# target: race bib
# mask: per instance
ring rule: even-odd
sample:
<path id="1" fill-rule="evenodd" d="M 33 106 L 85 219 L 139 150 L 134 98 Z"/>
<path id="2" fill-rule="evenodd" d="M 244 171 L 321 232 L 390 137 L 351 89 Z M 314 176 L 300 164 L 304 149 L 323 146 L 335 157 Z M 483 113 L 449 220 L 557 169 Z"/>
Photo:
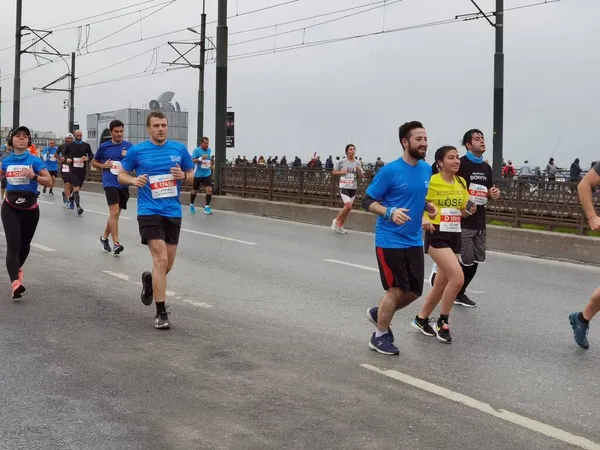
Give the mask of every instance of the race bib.
<path id="1" fill-rule="evenodd" d="M 353 173 L 349 173 L 342 176 L 341 175 L 339 186 L 342 189 L 354 189 L 355 187 L 355 174 Z"/>
<path id="2" fill-rule="evenodd" d="M 449 232 L 461 232 L 461 222 L 462 216 L 460 210 L 451 208 L 442 208 L 440 218 L 440 231 Z"/>
<path id="3" fill-rule="evenodd" d="M 73 167 L 79 168 L 83 168 L 84 166 L 84 161 L 80 158 L 74 158 L 73 161 Z"/>
<path id="4" fill-rule="evenodd" d="M 25 185 L 29 184 L 31 180 L 23 174 L 23 170 L 31 167 L 24 165 L 11 165 L 7 167 L 6 174 L 7 183 L 13 185 Z"/>
<path id="5" fill-rule="evenodd" d="M 111 161 L 111 166 L 110 170 L 111 174 L 116 175 L 118 175 L 122 168 L 122 166 L 121 162 L 117 161 Z"/>
<path id="6" fill-rule="evenodd" d="M 69 170 L 69 165 L 65 164 L 63 164 L 61 169 L 63 173 L 67 173 L 71 170 Z"/>
<path id="7" fill-rule="evenodd" d="M 49 160 L 53 162 L 56 162 L 57 160 L 56 156 L 54 154 L 50 156 Z"/>
<path id="8" fill-rule="evenodd" d="M 149 177 L 149 181 L 153 199 L 158 199 L 172 197 L 177 197 L 177 183 L 172 174 L 168 174 L 166 175 L 155 175 Z"/>
<path id="9" fill-rule="evenodd" d="M 468 189 L 469 193 L 469 199 L 476 205 L 486 205 L 488 201 L 488 190 L 486 186 L 475 184 L 471 184 Z"/>
<path id="10" fill-rule="evenodd" d="M 210 159 L 202 159 L 201 162 L 201 168 L 204 169 L 210 169 L 211 167 L 211 163 Z"/>
<path id="11" fill-rule="evenodd" d="M 42 160 L 44 161 L 48 161 L 48 155 L 47 153 L 42 155 Z"/>

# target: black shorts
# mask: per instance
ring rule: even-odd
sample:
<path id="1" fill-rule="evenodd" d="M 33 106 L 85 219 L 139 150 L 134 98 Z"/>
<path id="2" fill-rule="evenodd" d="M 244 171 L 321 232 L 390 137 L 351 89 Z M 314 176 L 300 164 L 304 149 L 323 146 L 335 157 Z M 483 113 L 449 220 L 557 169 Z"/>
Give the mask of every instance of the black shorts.
<path id="1" fill-rule="evenodd" d="M 51 176 L 52 177 L 56 178 L 58 174 L 58 171 L 56 170 L 52 170 L 54 171 L 49 171 L 49 173 Z"/>
<path id="2" fill-rule="evenodd" d="M 119 204 L 120 210 L 126 210 L 128 201 L 130 196 L 128 188 L 105 187 L 104 188 L 108 206 Z"/>
<path id="3" fill-rule="evenodd" d="M 73 188 L 74 187 L 82 187 L 85 181 L 86 176 L 86 172 L 84 171 L 76 171 L 72 169 L 71 168 L 70 177 L 70 182 Z"/>
<path id="4" fill-rule="evenodd" d="M 383 248 L 377 247 L 376 252 L 382 285 L 386 291 L 393 287 L 399 288 L 405 292 L 411 292 L 419 296 L 422 294 L 424 281 L 424 255 L 422 247 L 414 247 L 402 249 L 394 248 Z"/>
<path id="5" fill-rule="evenodd" d="M 199 191 L 200 186 L 204 186 L 205 188 L 213 186 L 212 181 L 212 177 L 210 176 L 208 177 L 194 177 L 193 182 L 193 190 L 197 191 L 198 189 Z"/>
<path id="6" fill-rule="evenodd" d="M 64 184 L 65 183 L 70 183 L 71 181 L 70 176 L 70 172 L 62 172 L 61 170 L 61 176 Z"/>
<path id="7" fill-rule="evenodd" d="M 446 248 L 450 248 L 456 254 L 460 254 L 462 238 L 460 232 L 455 232 L 439 231 L 439 227 L 436 226 L 436 230 L 432 233 L 424 232 L 424 252 L 428 254 L 430 246 L 437 249 Z"/>
<path id="8" fill-rule="evenodd" d="M 344 203 L 353 203 L 356 196 L 356 190 L 354 189 L 340 189 L 340 195 Z"/>
<path id="9" fill-rule="evenodd" d="M 178 244 L 182 219 L 180 218 L 174 218 L 157 215 L 147 215 L 143 216 L 138 216 L 138 222 L 142 245 L 147 245 L 149 240 L 163 240 L 166 244 L 176 245 Z"/>

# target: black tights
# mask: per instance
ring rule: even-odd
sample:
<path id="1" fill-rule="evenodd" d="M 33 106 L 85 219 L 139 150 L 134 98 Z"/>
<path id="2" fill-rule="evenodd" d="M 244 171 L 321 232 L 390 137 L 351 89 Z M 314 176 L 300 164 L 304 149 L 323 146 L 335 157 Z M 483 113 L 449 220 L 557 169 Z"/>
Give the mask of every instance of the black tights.
<path id="1" fill-rule="evenodd" d="M 475 276 L 479 264 L 475 263 L 470 266 L 465 266 L 461 264 L 462 269 L 464 274 L 464 281 L 463 286 L 457 296 L 458 297 L 464 295 L 467 288 Z"/>
<path id="2" fill-rule="evenodd" d="M 39 219 L 39 209 L 27 210 L 20 210 L 10 206 L 6 201 L 2 204 L 1 211 L 1 217 L 4 229 L 7 244 L 6 265 L 11 282 L 17 280 L 19 270 L 24 264 L 30 252 L 30 245 L 36 230 Z"/>

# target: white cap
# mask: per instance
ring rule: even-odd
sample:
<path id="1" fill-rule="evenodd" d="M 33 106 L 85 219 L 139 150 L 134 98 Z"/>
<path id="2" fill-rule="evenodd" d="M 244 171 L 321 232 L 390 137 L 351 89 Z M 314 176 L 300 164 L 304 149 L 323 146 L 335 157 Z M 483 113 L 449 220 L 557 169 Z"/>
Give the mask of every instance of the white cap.
<path id="1" fill-rule="evenodd" d="M 74 135 L 72 133 L 68 133 L 66 136 L 66 138 L 70 138 L 69 137 L 74 139 Z"/>

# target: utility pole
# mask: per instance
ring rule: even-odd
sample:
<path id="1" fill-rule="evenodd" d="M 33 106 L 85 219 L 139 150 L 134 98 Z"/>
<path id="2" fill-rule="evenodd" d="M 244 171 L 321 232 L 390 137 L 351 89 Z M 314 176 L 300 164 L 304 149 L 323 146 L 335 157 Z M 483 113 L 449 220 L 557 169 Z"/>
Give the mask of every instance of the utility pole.
<path id="1" fill-rule="evenodd" d="M 205 43 L 206 39 L 206 23 L 205 0 L 203 0 L 203 11 L 201 17 L 201 26 L 200 49 L 199 74 L 198 108 L 197 121 L 197 146 L 199 147 L 203 136 L 204 114 L 204 96 L 205 74 L 205 55 L 206 47 Z"/>
<path id="2" fill-rule="evenodd" d="M 215 189 L 217 196 L 221 191 L 221 168 L 226 159 L 227 106 L 227 76 L 228 54 L 227 2 L 227 0 L 219 0 L 218 5 L 217 48 L 216 67 L 216 86 L 215 97 L 216 101 L 215 116 Z"/>
<path id="3" fill-rule="evenodd" d="M 69 113 L 69 124 L 68 128 L 70 134 L 74 132 L 74 113 L 75 107 L 74 109 L 75 101 L 74 103 L 75 95 L 75 52 L 71 52 L 71 59 L 70 82 L 70 90 Z"/>
<path id="4" fill-rule="evenodd" d="M 15 41 L 15 70 L 13 96 L 13 129 L 18 127 L 20 119 L 20 94 L 21 80 L 20 76 L 21 66 L 21 44 L 22 22 L 22 0 L 17 0 L 16 18 Z"/>
<path id="5" fill-rule="evenodd" d="M 501 178 L 503 159 L 503 130 L 504 108 L 504 54 L 503 49 L 504 45 L 504 0 L 496 0 L 495 23 L 495 43 L 494 66 L 493 128 L 493 174 L 495 178 Z"/>

